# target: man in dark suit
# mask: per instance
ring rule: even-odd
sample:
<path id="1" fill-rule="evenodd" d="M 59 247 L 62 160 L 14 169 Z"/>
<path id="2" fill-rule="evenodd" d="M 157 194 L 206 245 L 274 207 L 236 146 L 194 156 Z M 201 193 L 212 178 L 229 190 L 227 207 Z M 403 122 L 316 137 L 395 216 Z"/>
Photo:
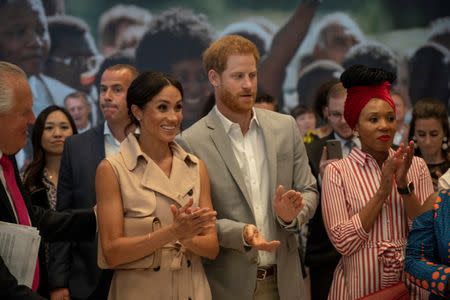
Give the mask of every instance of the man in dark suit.
<path id="1" fill-rule="evenodd" d="M 96 169 L 101 160 L 110 155 L 118 152 L 119 144 L 125 137 L 125 130 L 130 121 L 128 115 L 126 99 L 127 89 L 138 73 L 136 69 L 129 65 L 115 65 L 106 69 L 102 75 L 100 86 L 100 106 L 106 122 L 81 134 L 73 136 L 66 141 L 61 161 L 59 176 L 56 207 L 57 211 L 64 211 L 69 209 L 93 207 L 96 203 L 95 180 Z M 101 271 L 97 265 L 97 240 L 92 242 L 74 243 L 53 243 L 50 248 L 49 274 L 52 285 L 52 296 L 58 299 L 69 296 L 73 299 L 106 299 L 108 294 L 112 271 Z"/>
<path id="2" fill-rule="evenodd" d="M 345 156 L 349 154 L 353 146 L 359 146 L 359 140 L 353 137 L 353 133 L 343 117 L 345 98 L 346 100 L 346 90 L 340 82 L 331 87 L 327 96 L 327 103 L 324 110 L 324 114 L 333 130 L 331 134 L 323 138 L 306 145 L 309 161 L 313 174 L 317 179 L 320 187 L 325 167 L 336 159 L 328 159 L 327 152 L 325 147 L 328 140 L 335 139 L 340 141 L 343 155 Z M 340 258 L 340 254 L 335 250 L 328 237 L 323 222 L 320 201 L 319 206 L 314 216 L 309 223 L 309 232 L 306 249 L 306 259 L 305 263 L 309 268 L 309 272 L 311 280 L 311 295 L 312 299 L 327 299 L 329 289 L 332 281 L 334 270 Z"/>
<path id="3" fill-rule="evenodd" d="M 79 239 L 93 239 L 96 225 L 95 216 L 92 210 L 86 210 L 73 213 L 57 213 L 32 205 L 24 191 L 13 155 L 26 144 L 28 126 L 33 124 L 35 117 L 32 110 L 32 94 L 26 75 L 18 66 L 4 62 L 0 62 L 0 190 L 0 221 L 37 227 L 44 241 Z M 4 262 L 0 256 L 0 299 L 45 299 L 40 296 L 48 297 L 47 276 L 43 247 L 41 246 L 39 253 L 39 257 L 34 276 L 32 288 L 19 284 Z"/>

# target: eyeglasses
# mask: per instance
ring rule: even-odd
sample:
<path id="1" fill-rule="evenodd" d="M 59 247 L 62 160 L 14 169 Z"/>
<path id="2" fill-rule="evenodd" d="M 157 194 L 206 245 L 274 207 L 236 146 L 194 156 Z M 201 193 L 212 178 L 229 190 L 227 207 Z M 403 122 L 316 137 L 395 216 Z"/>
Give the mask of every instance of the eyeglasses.
<path id="1" fill-rule="evenodd" d="M 100 55 L 95 55 L 97 56 L 89 56 L 91 57 L 82 56 L 68 57 L 64 58 L 56 56 L 51 56 L 47 59 L 54 61 L 54 62 L 63 64 L 70 67 L 75 68 L 86 67 L 88 71 L 99 67 L 101 63 L 102 63 L 104 58 Z"/>
<path id="2" fill-rule="evenodd" d="M 335 111 L 331 111 L 330 113 L 329 111 L 329 117 L 337 120 L 341 120 L 343 118 L 343 114 L 339 112 Z"/>

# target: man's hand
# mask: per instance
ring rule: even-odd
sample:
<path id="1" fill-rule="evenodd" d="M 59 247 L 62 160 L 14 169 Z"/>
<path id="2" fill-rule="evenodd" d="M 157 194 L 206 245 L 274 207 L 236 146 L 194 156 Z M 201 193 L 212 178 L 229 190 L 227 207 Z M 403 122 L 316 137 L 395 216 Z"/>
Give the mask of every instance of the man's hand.
<path id="1" fill-rule="evenodd" d="M 57 288 L 59 289 L 52 290 L 50 293 L 50 299 L 53 300 L 70 300 L 70 296 L 68 288 Z"/>
<path id="2" fill-rule="evenodd" d="M 304 205 L 302 196 L 300 192 L 294 190 L 290 190 L 284 193 L 284 187 L 281 185 L 279 185 L 276 191 L 275 197 L 273 203 L 273 207 L 276 214 L 280 219 L 287 223 L 291 223 L 295 219 L 302 209 Z"/>
<path id="3" fill-rule="evenodd" d="M 276 240 L 275 240 L 268 242 L 258 230 L 255 225 L 251 224 L 247 224 L 244 228 L 243 236 L 246 243 L 251 246 L 257 250 L 261 250 L 265 251 L 272 252 L 280 245 L 280 241 Z"/>

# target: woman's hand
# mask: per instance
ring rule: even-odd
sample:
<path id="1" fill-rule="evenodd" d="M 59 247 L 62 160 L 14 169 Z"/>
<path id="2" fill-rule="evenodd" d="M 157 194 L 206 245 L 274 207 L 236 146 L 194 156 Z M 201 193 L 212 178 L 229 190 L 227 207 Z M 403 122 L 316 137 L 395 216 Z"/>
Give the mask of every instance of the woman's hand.
<path id="1" fill-rule="evenodd" d="M 191 198 L 183 207 L 177 209 L 175 205 L 171 205 L 170 208 L 174 218 L 172 228 L 174 234 L 178 240 L 186 240 L 200 234 L 205 231 L 211 227 L 215 226 L 216 215 L 216 211 L 212 210 L 209 208 L 192 208 L 193 201 Z"/>
<path id="2" fill-rule="evenodd" d="M 412 163 L 412 161 L 414 154 L 414 142 L 410 141 L 408 145 L 404 147 L 403 142 L 396 151 L 396 155 L 398 153 L 400 154 L 398 155 L 402 157 L 402 162 L 398 167 L 396 170 L 395 175 L 397 186 L 405 187 L 408 183 L 407 174 Z"/>
<path id="3" fill-rule="evenodd" d="M 403 154 L 397 151 L 393 156 L 389 158 L 383 163 L 381 171 L 381 178 L 380 187 L 378 191 L 379 194 L 382 199 L 386 199 L 390 194 L 392 190 L 393 183 L 396 172 L 402 162 L 402 158 Z"/>

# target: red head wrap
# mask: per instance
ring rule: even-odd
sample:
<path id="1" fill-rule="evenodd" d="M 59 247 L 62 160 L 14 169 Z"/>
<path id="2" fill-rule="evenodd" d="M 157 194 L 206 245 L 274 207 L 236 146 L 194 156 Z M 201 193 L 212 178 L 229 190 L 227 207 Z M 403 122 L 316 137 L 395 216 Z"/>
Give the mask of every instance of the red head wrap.
<path id="1" fill-rule="evenodd" d="M 380 99 L 385 101 L 392 107 L 395 113 L 395 106 L 394 102 L 391 97 L 390 92 L 390 88 L 391 84 L 386 81 L 378 85 L 370 86 L 355 86 L 347 89 L 347 97 L 345 102 L 344 113 L 344 117 L 348 125 L 353 129 L 354 129 L 358 121 L 360 113 L 365 106 L 370 100 L 375 98 Z"/>

